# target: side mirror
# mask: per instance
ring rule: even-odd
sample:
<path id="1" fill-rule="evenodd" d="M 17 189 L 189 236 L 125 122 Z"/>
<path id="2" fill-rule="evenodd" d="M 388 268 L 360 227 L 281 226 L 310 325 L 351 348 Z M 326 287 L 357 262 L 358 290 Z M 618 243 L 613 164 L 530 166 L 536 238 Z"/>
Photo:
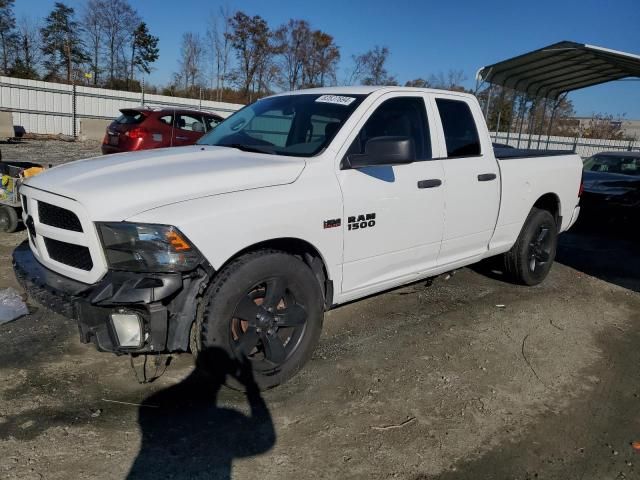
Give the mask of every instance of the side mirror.
<path id="1" fill-rule="evenodd" d="M 380 137 L 374 137 L 365 142 L 365 154 L 353 154 L 346 156 L 344 164 L 344 168 L 360 168 L 370 166 L 389 166 L 407 164 L 414 162 L 416 158 L 414 141 L 410 138 L 401 136 L 382 136 Z"/>

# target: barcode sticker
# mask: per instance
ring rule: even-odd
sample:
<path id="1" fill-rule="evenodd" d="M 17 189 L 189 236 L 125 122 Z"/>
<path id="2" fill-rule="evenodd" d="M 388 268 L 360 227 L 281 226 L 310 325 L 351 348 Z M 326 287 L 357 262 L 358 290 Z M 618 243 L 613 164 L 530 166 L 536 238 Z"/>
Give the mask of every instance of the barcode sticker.
<path id="1" fill-rule="evenodd" d="M 346 106 L 350 105 L 357 98 L 351 97 L 335 95 L 322 95 L 315 100 L 315 102 L 324 103 L 328 103 Z"/>

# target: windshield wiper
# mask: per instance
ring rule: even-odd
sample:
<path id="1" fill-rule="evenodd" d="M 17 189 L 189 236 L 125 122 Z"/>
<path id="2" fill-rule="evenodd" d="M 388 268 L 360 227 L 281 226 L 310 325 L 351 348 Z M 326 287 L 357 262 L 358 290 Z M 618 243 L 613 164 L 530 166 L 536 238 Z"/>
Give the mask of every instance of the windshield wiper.
<path id="1" fill-rule="evenodd" d="M 233 144 L 219 145 L 221 146 L 239 149 L 239 150 L 248 152 L 268 154 L 272 154 L 274 152 L 265 149 L 261 149 L 261 148 L 255 146 L 235 143 Z"/>

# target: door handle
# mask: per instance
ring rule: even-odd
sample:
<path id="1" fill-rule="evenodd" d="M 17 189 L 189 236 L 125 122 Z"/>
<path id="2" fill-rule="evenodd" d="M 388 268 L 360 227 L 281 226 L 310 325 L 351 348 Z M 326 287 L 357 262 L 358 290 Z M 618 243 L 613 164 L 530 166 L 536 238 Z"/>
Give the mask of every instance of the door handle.
<path id="1" fill-rule="evenodd" d="M 176 139 L 179 140 L 188 140 L 188 137 L 182 136 L 176 136 Z"/>
<path id="2" fill-rule="evenodd" d="M 430 188 L 439 187 L 442 183 L 443 182 L 439 179 L 429 179 L 425 180 L 421 180 L 417 182 L 417 185 L 419 189 Z"/>
<path id="3" fill-rule="evenodd" d="M 478 181 L 482 182 L 487 181 L 491 181 L 496 179 L 497 178 L 496 174 L 492 173 L 486 173 L 484 174 L 479 174 L 477 177 Z"/>

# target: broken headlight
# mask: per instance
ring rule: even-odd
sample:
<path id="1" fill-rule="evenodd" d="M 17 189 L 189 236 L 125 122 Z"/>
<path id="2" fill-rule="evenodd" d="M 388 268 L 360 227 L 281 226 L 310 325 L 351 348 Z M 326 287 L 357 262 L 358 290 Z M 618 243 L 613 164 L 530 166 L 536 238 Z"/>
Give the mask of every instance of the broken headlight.
<path id="1" fill-rule="evenodd" d="M 165 225 L 119 222 L 115 223 L 96 223 L 109 268 L 115 270 L 122 270 L 134 272 L 180 272 L 194 270 L 202 259 L 200 252 L 196 249 L 176 227 Z"/>

